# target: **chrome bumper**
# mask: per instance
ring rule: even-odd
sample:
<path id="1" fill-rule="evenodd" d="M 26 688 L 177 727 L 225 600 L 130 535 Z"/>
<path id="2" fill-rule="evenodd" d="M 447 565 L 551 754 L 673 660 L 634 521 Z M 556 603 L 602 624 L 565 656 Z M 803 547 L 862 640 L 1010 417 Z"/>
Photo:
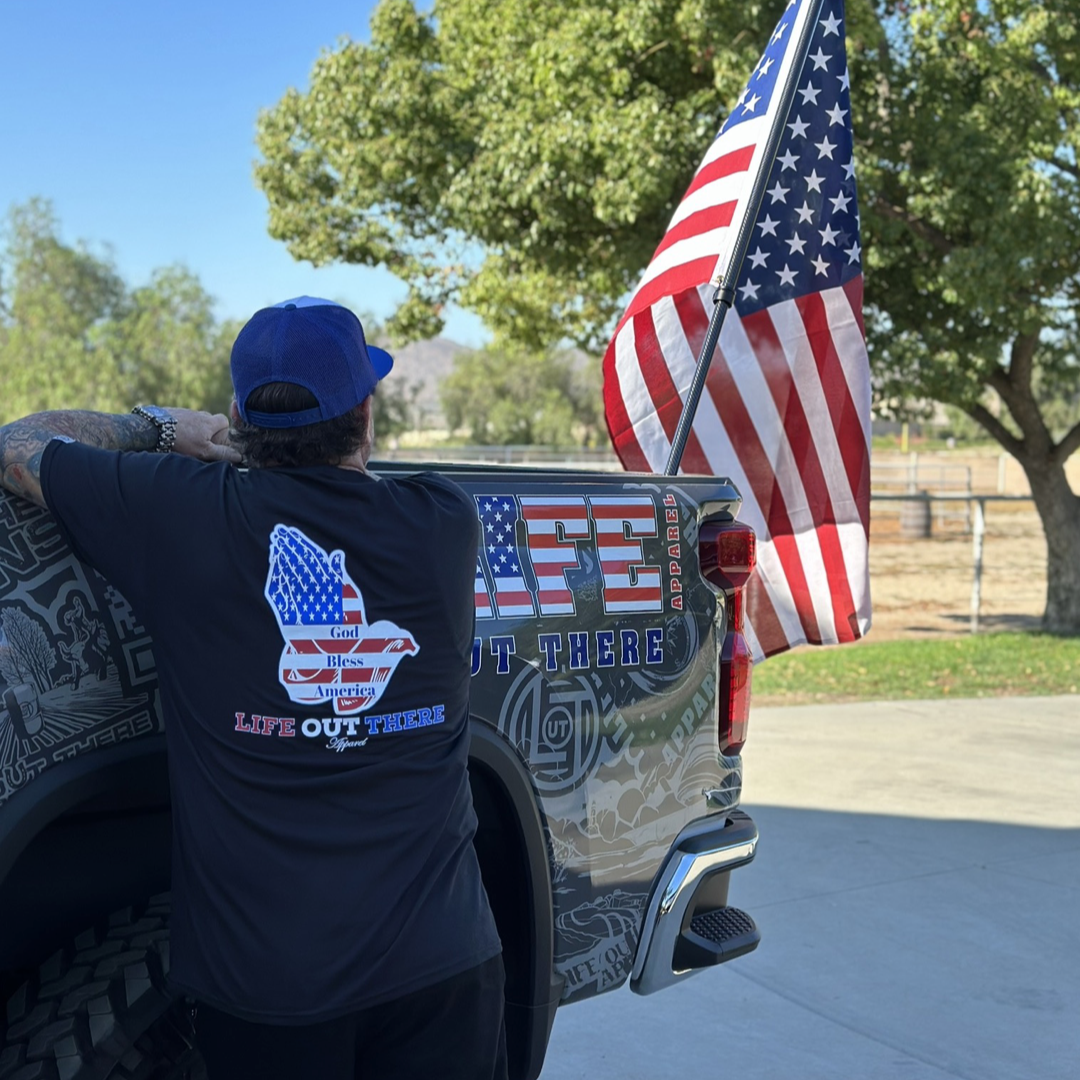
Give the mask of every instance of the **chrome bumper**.
<path id="1" fill-rule="evenodd" d="M 630 980 L 631 989 L 638 994 L 649 994 L 683 980 L 702 966 L 676 968 L 675 950 L 695 913 L 692 906 L 699 887 L 706 879 L 746 864 L 754 858 L 758 836 L 753 820 L 739 810 L 693 823 L 678 837 L 656 882 L 647 908 Z M 709 962 L 720 962 L 728 957 L 720 957 Z M 743 947 L 736 955 L 749 950 Z"/>

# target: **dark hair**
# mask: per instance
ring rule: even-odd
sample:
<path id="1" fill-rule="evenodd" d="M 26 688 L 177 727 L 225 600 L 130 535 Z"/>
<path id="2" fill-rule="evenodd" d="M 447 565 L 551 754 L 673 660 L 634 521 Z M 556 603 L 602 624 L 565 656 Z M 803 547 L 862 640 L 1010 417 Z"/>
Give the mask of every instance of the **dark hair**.
<path id="1" fill-rule="evenodd" d="M 268 428 L 255 426 L 237 417 L 230 430 L 230 441 L 243 457 L 245 464 L 256 467 L 277 466 L 292 467 L 325 464 L 336 465 L 367 445 L 369 398 L 348 412 L 333 419 L 295 428 Z M 296 384 L 285 382 L 272 382 L 257 388 L 250 393 L 245 406 L 246 410 L 270 413 L 295 412 L 317 407 L 318 401 L 310 391 Z"/>

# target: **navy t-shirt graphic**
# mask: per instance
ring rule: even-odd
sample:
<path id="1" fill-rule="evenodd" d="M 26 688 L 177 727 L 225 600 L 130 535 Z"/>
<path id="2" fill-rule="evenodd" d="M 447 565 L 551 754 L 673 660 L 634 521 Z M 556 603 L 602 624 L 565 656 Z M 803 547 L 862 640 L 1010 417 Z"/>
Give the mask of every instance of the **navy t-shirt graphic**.
<path id="1" fill-rule="evenodd" d="M 368 626 L 361 593 L 345 569 L 344 554 L 340 549 L 329 555 L 297 527 L 277 524 L 270 537 L 269 573 L 264 593 L 274 612 L 285 643 L 279 663 L 279 680 L 293 702 L 315 705 L 331 702 L 337 715 L 350 715 L 369 709 L 380 699 L 402 657 L 416 655 L 420 649 L 412 635 L 386 619 Z"/>

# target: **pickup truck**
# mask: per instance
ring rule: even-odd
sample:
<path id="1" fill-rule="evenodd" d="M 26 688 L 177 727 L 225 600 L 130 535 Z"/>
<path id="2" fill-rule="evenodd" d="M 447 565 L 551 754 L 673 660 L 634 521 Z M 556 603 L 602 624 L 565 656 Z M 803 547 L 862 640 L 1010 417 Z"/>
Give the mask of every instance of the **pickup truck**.
<path id="1" fill-rule="evenodd" d="M 484 542 L 476 566 L 470 773 L 479 826 L 475 844 L 505 950 L 508 1046 L 514 1080 L 539 1076 L 557 1008 L 623 985 L 645 995 L 755 948 L 760 936 L 750 916 L 728 904 L 730 872 L 753 860 L 758 831 L 739 807 L 752 663 L 742 632 L 742 590 L 754 564 L 754 533 L 738 522 L 739 494 L 724 479 L 440 465 L 475 499 Z M 169 993 L 170 800 L 152 641 L 119 591 L 71 555 L 47 512 L 0 492 L 0 1003 L 0 1080 L 197 1077 L 204 1074 L 192 1042 L 190 1008 Z M 376 473 L 417 471 L 374 462 Z"/>

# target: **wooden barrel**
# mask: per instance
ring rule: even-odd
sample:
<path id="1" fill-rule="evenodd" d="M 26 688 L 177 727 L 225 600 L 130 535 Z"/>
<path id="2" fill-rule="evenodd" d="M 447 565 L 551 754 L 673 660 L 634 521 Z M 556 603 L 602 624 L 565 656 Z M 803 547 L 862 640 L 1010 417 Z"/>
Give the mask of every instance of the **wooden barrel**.
<path id="1" fill-rule="evenodd" d="M 929 499 L 913 499 L 900 502 L 900 533 L 902 538 L 909 539 L 923 539 L 931 537 L 932 525 L 931 503 Z"/>

